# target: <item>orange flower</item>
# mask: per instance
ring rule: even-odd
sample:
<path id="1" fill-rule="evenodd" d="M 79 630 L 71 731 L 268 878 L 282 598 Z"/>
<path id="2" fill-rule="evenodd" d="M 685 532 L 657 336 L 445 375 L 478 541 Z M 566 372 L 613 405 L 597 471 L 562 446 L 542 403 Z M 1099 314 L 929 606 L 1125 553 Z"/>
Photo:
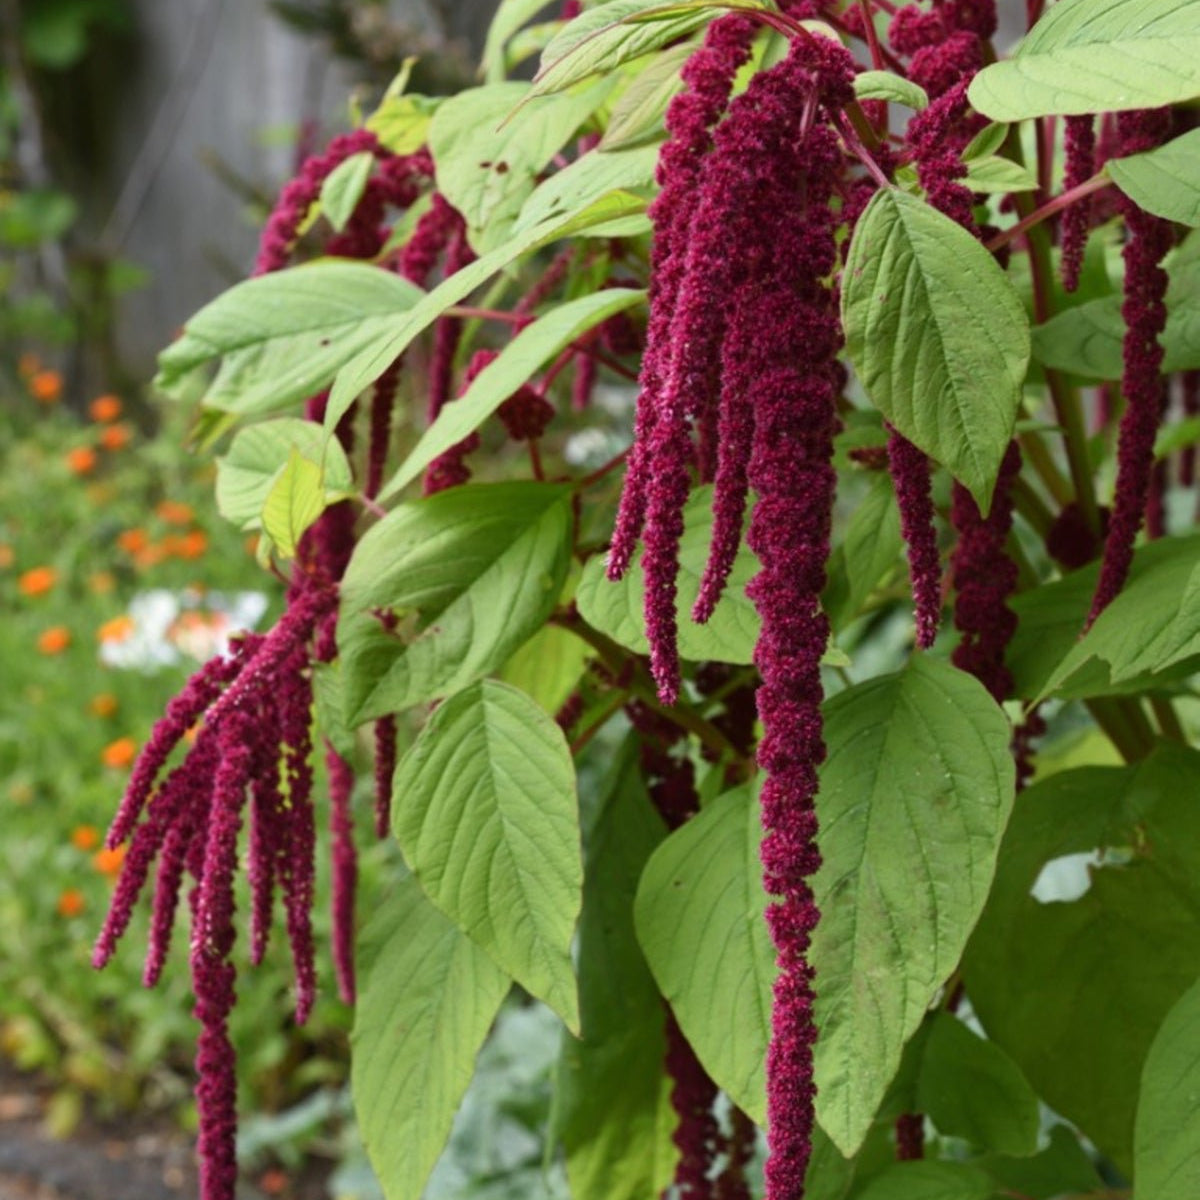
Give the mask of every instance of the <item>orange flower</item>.
<path id="1" fill-rule="evenodd" d="M 160 502 L 155 509 L 156 515 L 165 523 L 186 526 L 193 520 L 194 516 L 192 508 L 184 503 L 167 499 Z"/>
<path id="2" fill-rule="evenodd" d="M 149 546 L 149 537 L 142 528 L 133 528 L 118 534 L 117 541 L 120 548 L 130 554 L 135 554 Z"/>
<path id="3" fill-rule="evenodd" d="M 57 402 L 61 398 L 63 384 L 62 377 L 57 371 L 47 369 L 37 371 L 29 378 L 29 389 L 32 396 L 41 403 L 49 405 Z"/>
<path id="4" fill-rule="evenodd" d="M 156 545 L 146 545 L 137 551 L 133 556 L 135 566 L 141 569 L 152 567 L 161 562 L 166 555 L 164 547 Z"/>
<path id="5" fill-rule="evenodd" d="M 124 737 L 111 743 L 103 749 L 101 756 L 102 761 L 105 766 L 115 769 L 122 769 L 130 766 L 136 756 L 137 750 L 136 744 L 132 738 Z"/>
<path id="6" fill-rule="evenodd" d="M 60 915 L 66 918 L 73 918 L 78 916 L 85 910 L 86 902 L 83 894 L 80 890 L 73 888 L 67 888 L 60 894 L 57 904 L 57 910 Z"/>
<path id="7" fill-rule="evenodd" d="M 131 428 L 125 423 L 110 426 L 102 431 L 99 438 L 100 445 L 106 450 L 115 452 L 125 447 L 132 438 Z"/>
<path id="8" fill-rule="evenodd" d="M 23 573 L 18 580 L 18 589 L 23 595 L 31 597 L 42 595 L 51 590 L 57 582 L 58 574 L 55 569 L 47 566 L 39 566 L 31 569 Z"/>
<path id="9" fill-rule="evenodd" d="M 126 854 L 126 847 L 122 845 L 111 849 L 107 848 L 102 849 L 95 854 L 92 859 L 93 865 L 98 872 L 110 876 L 116 875 L 120 870 Z"/>
<path id="10" fill-rule="evenodd" d="M 111 643 L 125 641 L 135 629 L 135 623 L 132 617 L 127 614 L 122 614 L 103 623 L 97 631 L 97 639 L 103 643 Z"/>
<path id="11" fill-rule="evenodd" d="M 8 543 L 0 542 L 0 569 L 6 569 L 12 566 L 15 557 L 13 549 Z"/>
<path id="12" fill-rule="evenodd" d="M 115 589 L 116 581 L 112 573 L 105 571 L 99 571 L 90 575 L 87 582 L 89 588 L 94 594 L 101 595 L 110 593 Z"/>
<path id="13" fill-rule="evenodd" d="M 116 395 L 106 394 L 95 398 L 89 406 L 89 414 L 93 420 L 99 423 L 108 423 L 114 421 L 121 415 L 122 407 L 120 399 Z"/>
<path id="14" fill-rule="evenodd" d="M 84 852 L 91 851 L 99 845 L 100 837 L 98 830 L 94 827 L 89 825 L 79 825 L 71 833 L 71 844 L 77 849 Z"/>
<path id="15" fill-rule="evenodd" d="M 70 646 L 72 639 L 70 630 L 63 626 L 52 626 L 41 633 L 37 640 L 37 650 L 44 655 L 56 655 L 64 651 Z"/>
<path id="16" fill-rule="evenodd" d="M 183 536 L 177 554 L 181 559 L 193 560 L 203 556 L 208 547 L 208 539 L 206 533 L 202 530 L 193 530 Z"/>
<path id="17" fill-rule="evenodd" d="M 68 468 L 76 475 L 85 475 L 90 473 L 94 470 L 97 460 L 96 453 L 91 447 L 81 446 L 70 450 L 65 457 Z"/>
<path id="18" fill-rule="evenodd" d="M 91 698 L 88 705 L 90 713 L 100 718 L 107 718 L 115 715 L 119 706 L 116 696 L 110 693 L 100 693 Z"/>

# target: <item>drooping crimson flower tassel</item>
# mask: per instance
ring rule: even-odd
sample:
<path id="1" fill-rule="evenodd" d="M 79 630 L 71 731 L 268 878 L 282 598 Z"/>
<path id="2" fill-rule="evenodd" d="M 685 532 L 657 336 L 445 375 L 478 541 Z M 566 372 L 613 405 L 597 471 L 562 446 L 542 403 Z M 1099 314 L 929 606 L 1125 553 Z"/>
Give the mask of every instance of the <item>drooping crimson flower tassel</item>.
<path id="1" fill-rule="evenodd" d="M 660 395 L 672 351 L 671 324 L 684 267 L 700 165 L 711 146 L 711 130 L 726 109 L 736 73 L 748 57 L 755 30 L 752 20 L 738 15 L 726 15 L 711 23 L 701 50 L 690 57 L 682 72 L 686 90 L 672 100 L 665 119 L 669 137 L 659 157 L 656 176 L 661 189 L 650 210 L 654 226 L 647 336 L 640 374 L 634 440 L 607 564 L 608 578 L 617 580 L 627 572 L 646 517 L 646 493 L 652 469 L 646 460 L 651 434 L 658 417 Z"/>
<path id="2" fill-rule="evenodd" d="M 1062 215 L 1060 231 L 1061 243 L 1061 276 L 1064 289 L 1068 292 L 1074 292 L 1078 288 L 1091 216 L 1090 197 L 1070 206 Z M 1095 121 L 1093 115 L 1069 116 L 1065 119 L 1065 148 L 1066 160 L 1063 188 L 1067 191 L 1082 184 L 1094 173 L 1096 152 Z"/>
<path id="3" fill-rule="evenodd" d="M 375 801 L 374 806 L 374 831 L 377 838 L 383 840 L 388 836 L 390 825 L 390 814 L 392 795 L 392 784 L 397 758 L 397 727 L 395 716 L 388 716 L 376 721 L 374 728 L 375 749 L 374 760 Z"/>
<path id="4" fill-rule="evenodd" d="M 354 1004 L 356 993 L 354 958 L 354 911 L 358 869 L 350 804 L 355 780 L 353 769 L 330 744 L 326 743 L 325 756 L 330 788 L 330 832 L 331 838 L 333 933 L 332 954 L 339 995 L 344 1003 Z"/>
<path id="5" fill-rule="evenodd" d="M 983 517 L 972 495 L 960 483 L 954 483 L 951 518 L 958 540 L 951 558 L 951 574 L 955 590 L 954 625 L 963 634 L 951 657 L 954 665 L 978 678 L 998 703 L 1008 698 L 1013 679 L 1004 661 L 1005 651 L 1017 627 L 1017 617 L 1007 604 L 1008 597 L 1016 590 L 1018 570 L 1004 549 L 1012 524 L 1012 485 L 1021 468 L 1021 455 L 1015 442 L 1011 442 L 1002 461 L 987 518 Z"/>
<path id="6" fill-rule="evenodd" d="M 932 497 L 930 463 L 924 453 L 893 429 L 887 447 L 889 469 L 894 486 L 901 520 L 901 530 L 907 549 L 916 618 L 916 643 L 919 649 L 928 649 L 935 642 L 941 613 L 941 571 L 934 520 L 935 514 Z"/>
<path id="7" fill-rule="evenodd" d="M 913 1161 L 923 1159 L 925 1151 L 924 1126 L 924 1115 L 920 1113 L 904 1113 L 895 1122 L 896 1156 L 897 1161 Z"/>
<path id="8" fill-rule="evenodd" d="M 1154 461 L 1153 449 L 1162 411 L 1162 346 L 1158 339 L 1167 322 L 1165 298 L 1168 278 L 1160 263 L 1173 244 L 1171 223 L 1145 212 L 1124 196 L 1119 200 L 1126 221 L 1127 239 L 1123 252 L 1126 267 L 1122 313 L 1124 323 L 1122 391 L 1127 405 L 1120 424 L 1117 453 L 1117 475 L 1112 513 L 1099 579 L 1086 623 L 1088 628 L 1122 589 L 1132 561 L 1135 540 L 1143 520 Z M 1118 130 L 1125 155 L 1150 148 L 1163 140 L 1170 115 L 1158 110 L 1118 114 Z"/>

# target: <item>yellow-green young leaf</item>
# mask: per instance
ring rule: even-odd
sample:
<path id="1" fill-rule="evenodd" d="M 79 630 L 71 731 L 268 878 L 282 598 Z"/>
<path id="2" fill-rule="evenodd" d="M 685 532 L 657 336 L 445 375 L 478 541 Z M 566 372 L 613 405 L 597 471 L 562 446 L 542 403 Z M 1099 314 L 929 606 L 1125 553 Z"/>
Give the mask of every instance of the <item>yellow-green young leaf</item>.
<path id="1" fill-rule="evenodd" d="M 431 326 L 447 309 L 456 304 L 497 273 L 528 252 L 567 236 L 627 236 L 645 227 L 645 200 L 624 193 L 599 199 L 581 211 L 568 214 L 514 234 L 507 242 L 449 277 L 426 295 L 413 288 L 421 298 L 416 304 L 393 306 L 390 317 L 379 323 L 368 322 L 370 332 L 357 343 L 354 355 L 340 358 L 338 372 L 326 406 L 325 427 L 333 429 L 361 392 L 382 374 L 419 334 Z M 282 272 L 264 278 L 277 279 Z"/>
<path id="2" fill-rule="evenodd" d="M 432 120 L 441 98 L 409 94 L 388 95 L 365 123 L 365 127 L 375 134 L 381 144 L 395 154 L 412 154 L 428 143 Z"/>
<path id="3" fill-rule="evenodd" d="M 304 457 L 294 446 L 285 465 L 270 487 L 263 504 L 261 516 L 262 530 L 284 559 L 294 558 L 301 537 L 323 512 L 326 505 L 321 465 Z"/>
<path id="4" fill-rule="evenodd" d="M 1185 101 L 1200 94 L 1200 22 L 1196 0 L 1061 0 L 1049 8 L 1009 58 L 985 67 L 972 81 L 968 94 L 972 107 L 995 121 L 1014 121 L 1053 114 L 1079 114 L 1149 108 Z"/>
<path id="5" fill-rule="evenodd" d="M 572 694 L 592 656 L 592 649 L 576 635 L 558 626 L 547 625 L 536 633 L 513 654 L 498 673 L 501 680 L 523 691 L 550 715 L 555 715 Z"/>
<path id="6" fill-rule="evenodd" d="M 706 561 L 712 532 L 711 485 L 695 488 L 684 509 L 685 529 L 681 543 L 678 602 L 679 633 L 678 642 L 682 657 L 692 661 L 712 660 L 740 664 L 751 663 L 760 623 L 752 602 L 745 596 L 745 585 L 758 568 L 757 561 L 745 543 L 741 546 L 722 599 L 707 623 L 701 626 L 689 619 Z M 621 581 L 611 582 L 606 578 L 604 556 L 596 556 L 586 563 L 575 599 L 580 613 L 588 624 L 628 649 L 644 654 L 650 649 L 645 637 L 643 612 L 644 578 L 640 564 L 632 567 Z"/>
<path id="7" fill-rule="evenodd" d="M 613 288 L 592 293 L 558 306 L 524 328 L 472 382 L 463 396 L 446 404 L 378 497 L 386 500 L 419 477 L 435 458 L 470 434 L 511 395 L 583 333 L 612 316 L 641 302 L 645 294 L 642 290 Z"/>
<path id="8" fill-rule="evenodd" d="M 1173 743 L 1162 743 L 1152 755 L 1130 767 L 1085 767 L 1060 772 L 1022 791 L 1006 834 L 991 894 L 962 964 L 970 1001 L 985 1030 L 1015 1061 L 1044 1102 L 1076 1126 L 1127 1176 L 1133 1176 L 1135 1109 L 1146 1055 L 1169 1010 L 1200 976 L 1200 810 L 1194 800 L 1200 789 L 1200 754 Z"/>
<path id="9" fill-rule="evenodd" d="M 604 151 L 629 148 L 663 136 L 663 119 L 670 100 L 683 87 L 679 72 L 698 46 L 693 39 L 660 50 L 650 64 L 639 71 L 613 105 L 599 148 Z"/>
<path id="10" fill-rule="evenodd" d="M 1121 190 L 1143 209 L 1165 219 L 1192 226 L 1200 226 L 1200 130 L 1192 130 L 1153 150 L 1127 157 L 1110 160 L 1106 166 L 1107 172 Z"/>
<path id="11" fill-rule="evenodd" d="M 714 8 L 673 11 L 659 19 L 637 20 L 669 7 L 658 0 L 610 0 L 605 4 L 587 10 L 566 25 L 545 49 L 534 85 L 534 95 L 560 91 L 597 73 L 609 72 L 624 63 L 679 40 L 708 22 L 716 13 Z"/>
<path id="12" fill-rule="evenodd" d="M 672 834 L 654 851 L 641 877 L 634 909 L 638 938 L 659 987 L 705 1069 L 739 1107 L 761 1125 L 766 1121 L 765 1054 L 770 1035 L 775 956 L 764 916 L 767 898 L 762 886 L 758 850 L 762 830 L 753 788 L 749 784 L 718 798 Z"/>
<path id="13" fill-rule="evenodd" d="M 351 468 L 341 443 L 318 423 L 298 418 L 279 418 L 250 426 L 237 434 L 227 453 L 217 459 L 216 501 L 222 516 L 242 528 L 258 528 L 265 500 L 294 450 L 306 460 L 322 464 L 324 501 L 327 505 L 345 497 L 353 488 Z"/>
<path id="14" fill-rule="evenodd" d="M 204 399 L 205 406 L 243 415 L 260 415 L 286 408 L 327 386 L 341 367 L 370 346 L 425 294 L 392 271 L 359 263 L 324 261 L 263 275 L 236 285 L 187 320 L 182 335 L 160 354 L 155 386 L 169 395 L 179 395 L 191 371 L 213 360 L 224 360 Z"/>
<path id="15" fill-rule="evenodd" d="M 496 669 L 545 623 L 561 593 L 571 562 L 572 521 L 568 488 L 560 485 L 516 482 L 457 487 L 397 508 L 360 538 L 342 582 L 339 633 L 347 720 L 353 725 L 453 692 Z M 388 608 L 401 620 L 397 630 L 389 630 L 371 613 Z"/>
<path id="16" fill-rule="evenodd" d="M 982 510 L 987 512 L 999 467 L 1012 435 L 1030 353 L 1029 323 L 1015 289 L 993 258 L 973 236 L 924 202 L 892 188 L 875 194 L 855 229 L 843 278 L 842 311 L 849 357 L 871 401 L 903 435 L 947 469 L 970 490 Z"/>
<path id="17" fill-rule="evenodd" d="M 602 80 L 577 93 L 530 98 L 530 85 L 520 82 L 495 83 L 467 90 L 442 102 L 429 128 L 430 147 L 435 161 L 438 188 L 466 220 L 471 244 L 482 253 L 502 245 L 538 176 L 611 91 L 616 80 Z"/>
<path id="18" fill-rule="evenodd" d="M 659 150 L 656 144 L 609 150 L 596 150 L 583 155 L 541 183 L 525 203 L 514 229 L 519 234 L 544 222 L 563 219 L 584 211 L 603 197 L 613 193 L 643 188 L 652 183 Z"/>
<path id="19" fill-rule="evenodd" d="M 579 1007 L 570 947 L 581 905 L 582 867 L 574 767 L 562 730 L 531 700 L 517 689 L 486 679 L 449 698 L 438 707 L 417 740 L 395 769 L 391 828 L 411 869 L 432 902 L 526 990 L 546 1002 L 576 1034 L 579 1030 Z"/>
<path id="20" fill-rule="evenodd" d="M 854 1192 L 854 1200 L 990 1200 L 993 1194 L 992 1181 L 985 1172 L 970 1164 L 931 1160 L 895 1164 L 873 1178 L 861 1190 Z"/>
<path id="21" fill-rule="evenodd" d="M 1012 1156 L 1031 1156 L 1037 1149 L 1040 1122 L 1038 1099 L 1019 1068 L 1000 1047 L 970 1031 L 962 1021 L 945 1012 L 934 1015 L 923 1049 L 916 1082 L 915 1100 L 918 1110 L 928 1114 L 941 1134 L 962 1138 L 977 1147 Z"/>
<path id="22" fill-rule="evenodd" d="M 920 111 L 929 105 L 929 96 L 921 86 L 891 72 L 882 70 L 867 70 L 859 73 L 854 80 L 854 89 L 856 97 L 861 100 L 881 100 L 902 105 Z"/>
<path id="23" fill-rule="evenodd" d="M 506 45 L 520 29 L 546 8 L 545 0 L 502 0 L 488 29 L 482 56 L 482 63 L 486 83 L 501 82 L 507 74 L 508 68 L 505 51 Z"/>
<path id="24" fill-rule="evenodd" d="M 1142 1072 L 1135 1130 L 1134 1200 L 1191 1200 L 1200 1194 L 1200 1068 L 1200 981 L 1196 982 L 1170 1010 L 1154 1038 Z"/>
<path id="25" fill-rule="evenodd" d="M 663 1004 L 634 935 L 633 897 L 645 863 L 666 832 L 642 784 L 635 741 L 625 744 L 604 786 L 600 810 L 586 836 L 587 853 L 578 955 L 582 1037 L 564 1036 L 556 1096 L 556 1125 L 565 1149 L 567 1174 L 574 1200 L 640 1200 L 661 1194 L 671 1181 L 678 1152 L 670 1140 L 678 1119 L 669 1104 L 670 1080 L 663 1068 L 665 1048 Z"/>
<path id="26" fill-rule="evenodd" d="M 320 192 L 320 202 L 321 212 L 336 231 L 342 231 L 355 210 L 368 182 L 374 163 L 374 156 L 369 150 L 351 156 L 338 165 L 325 179 Z"/>
<path id="27" fill-rule="evenodd" d="M 489 956 L 431 904 L 411 876 L 376 901 L 359 945 L 360 983 L 352 1037 L 351 1086 L 360 1132 L 386 1200 L 418 1200 L 450 1133 L 453 1118 L 473 1074 L 476 1056 L 511 985 L 508 977 Z"/>
<path id="28" fill-rule="evenodd" d="M 1027 168 L 997 154 L 973 158 L 967 163 L 968 171 L 962 182 L 972 191 L 987 194 L 1005 194 L 1037 190 L 1038 183 L 1035 176 Z"/>
<path id="29" fill-rule="evenodd" d="M 1076 642 L 1042 688 L 1042 697 L 1071 686 L 1074 676 L 1094 660 L 1101 660 L 1107 669 L 1107 681 L 1116 684 L 1146 676 L 1145 685 L 1153 686 L 1153 676 L 1200 654 L 1200 536 L 1158 540 L 1150 560 L 1131 578 L 1116 599 L 1103 611 L 1084 637 Z"/>

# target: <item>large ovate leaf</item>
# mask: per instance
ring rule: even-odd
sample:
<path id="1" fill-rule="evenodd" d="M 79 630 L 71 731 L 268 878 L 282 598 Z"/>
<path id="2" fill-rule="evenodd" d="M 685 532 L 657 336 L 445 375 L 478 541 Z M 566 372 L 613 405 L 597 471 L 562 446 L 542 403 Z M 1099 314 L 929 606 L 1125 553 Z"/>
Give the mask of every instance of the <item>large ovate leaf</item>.
<path id="1" fill-rule="evenodd" d="M 1200 1194 L 1200 1081 L 1200 985 L 1198 981 L 1173 1005 L 1155 1036 L 1143 1068 L 1135 1127 L 1134 1200 L 1190 1200 Z"/>
<path id="2" fill-rule="evenodd" d="M 1070 688 L 1076 675 L 1087 666 L 1103 664 L 1099 686 L 1116 685 L 1135 679 L 1152 686 L 1160 673 L 1200 654 L 1200 537 L 1194 536 L 1158 540 L 1152 554 L 1143 555 L 1137 572 L 1127 582 L 1123 590 L 1101 614 L 1083 638 L 1075 642 L 1044 685 L 1041 695 L 1055 694 L 1060 688 Z"/>
<path id="3" fill-rule="evenodd" d="M 499 676 L 503 681 L 525 692 L 547 713 L 555 716 L 574 691 L 593 653 L 588 644 L 571 632 L 556 625 L 547 625 L 537 632 L 515 652 L 500 670 Z"/>
<path id="4" fill-rule="evenodd" d="M 1008 721 L 980 683 L 937 659 L 915 655 L 903 672 L 856 685 L 825 704 L 828 758 L 822 770 L 818 807 L 823 864 L 813 884 L 822 916 L 814 935 L 811 956 L 816 968 L 818 1042 L 815 1061 L 818 1120 L 845 1155 L 856 1151 L 900 1062 L 903 1046 L 919 1025 L 934 995 L 957 965 L 988 892 L 1015 787 Z"/>
<path id="5" fill-rule="evenodd" d="M 862 1144 L 901 1061 L 902 1052 L 939 988 L 956 965 L 986 896 L 1014 787 L 1008 722 L 978 681 L 939 661 L 916 656 L 904 672 L 850 688 L 825 705 L 828 752 L 817 802 L 824 863 L 813 884 L 821 917 L 810 953 L 816 972 L 818 1042 L 815 1053 L 818 1120 L 843 1155 L 852 1156 Z M 749 788 L 722 796 L 664 842 L 646 867 L 635 911 L 643 950 L 689 1041 L 713 1078 L 757 1121 L 764 1117 L 763 1067 L 768 1041 L 774 954 L 761 917 L 765 903 L 756 851 L 761 832 Z"/>
<path id="6" fill-rule="evenodd" d="M 1123 158 L 1112 159 L 1106 165 L 1107 172 L 1122 191 L 1143 209 L 1168 220 L 1193 226 L 1200 226 L 1200 130 L 1192 130 L 1153 150 Z"/>
<path id="7" fill-rule="evenodd" d="M 747 546 L 741 545 L 723 597 L 708 622 L 701 626 L 689 619 L 707 559 L 712 530 L 711 485 L 695 488 L 684 509 L 685 530 L 680 545 L 680 565 L 677 609 L 679 621 L 678 645 L 683 658 L 694 661 L 712 660 L 740 664 L 751 663 L 759 626 L 758 614 L 745 594 L 745 584 L 757 570 L 757 560 Z M 623 579 L 615 583 L 607 580 L 603 556 L 596 556 L 586 564 L 575 599 L 584 621 L 621 645 L 640 654 L 648 653 L 643 614 L 644 578 L 640 565 L 632 566 Z"/>
<path id="8" fill-rule="evenodd" d="M 1033 351 L 1040 364 L 1090 379 L 1116 380 L 1122 376 L 1124 323 L 1121 313 L 1122 297 L 1110 294 L 1066 309 L 1033 330 Z M 1168 373 L 1200 368 L 1200 234 L 1192 233 L 1167 261 L 1168 285 L 1166 297 L 1168 320 L 1159 340 L 1164 349 L 1163 372 Z"/>
<path id="9" fill-rule="evenodd" d="M 499 271 L 539 247 L 568 236 L 626 236 L 630 231 L 627 223 L 632 219 L 635 231 L 644 225 L 645 200 L 624 193 L 600 197 L 584 208 L 516 233 L 496 248 L 444 280 L 409 309 L 378 324 L 370 323 L 370 334 L 357 343 L 354 354 L 339 358 L 336 378 L 327 403 L 325 425 L 333 429 L 360 393 L 381 375 L 417 336 L 430 327 L 446 310 L 461 301 Z"/>
<path id="10" fill-rule="evenodd" d="M 1194 799 L 1200 786 L 1200 753 L 1166 743 L 1138 765 L 1065 770 L 1025 790 L 1018 800 L 1002 850 L 993 890 L 963 962 L 970 1001 L 986 1031 L 1016 1062 L 1044 1102 L 1074 1123 L 1127 1174 L 1131 1171 L 1138 1084 L 1152 1042 L 1167 1013 L 1200 974 L 1200 813 Z M 1057 875 L 1068 885 L 1049 890 Z"/>
<path id="11" fill-rule="evenodd" d="M 1185 101 L 1200 94 L 1200 25 L 1194 0 L 1059 0 L 1041 18 L 1009 58 L 985 67 L 972 81 L 968 95 L 974 108 L 996 121 L 1013 121 L 1054 114 L 1080 114 L 1150 108 Z"/>
<path id="12" fill-rule="evenodd" d="M 854 1193 L 854 1200 L 990 1200 L 993 1194 L 991 1180 L 985 1172 L 970 1164 L 941 1161 L 916 1161 L 896 1164 L 874 1178 L 861 1190 Z"/>
<path id="13" fill-rule="evenodd" d="M 933 1017 L 924 1045 L 916 1081 L 915 1108 L 929 1115 L 940 1133 L 964 1139 L 978 1147 L 1010 1156 L 1027 1156 L 1036 1152 L 1040 1125 L 1038 1098 L 1016 1064 L 999 1046 L 971 1032 L 963 1022 L 945 1012 Z"/>
<path id="14" fill-rule="evenodd" d="M 697 48 L 695 41 L 686 41 L 665 48 L 658 53 L 650 64 L 638 71 L 626 89 L 614 103 L 599 147 L 603 152 L 627 148 L 662 138 L 664 131 L 663 119 L 670 101 L 682 89 L 681 68 Z"/>
<path id="15" fill-rule="evenodd" d="M 341 443 L 318 423 L 298 418 L 279 418 L 250 426 L 237 434 L 226 453 L 217 459 L 216 501 L 222 516 L 244 529 L 258 527 L 266 498 L 279 475 L 285 467 L 293 449 L 305 458 L 322 466 L 325 504 L 332 503 L 350 493 L 353 485 L 350 465 Z"/>
<path id="16" fill-rule="evenodd" d="M 557 601 L 569 569 L 572 527 L 568 488 L 538 483 L 499 483 L 455 488 L 398 507 L 359 540 L 342 583 L 339 634 L 347 717 L 353 725 L 456 690 L 502 665 L 545 621 Z M 391 610 L 401 623 L 394 631 L 369 613 L 378 609 Z"/>
<path id="17" fill-rule="evenodd" d="M 670 1182 L 676 1155 L 670 1139 L 676 1119 L 667 1102 L 670 1084 L 663 1067 L 666 1049 L 664 1008 L 634 933 L 633 898 L 643 867 L 666 833 L 641 780 L 635 742 L 625 745 L 604 787 L 600 810 L 588 832 L 583 907 L 579 929 L 579 974 L 581 1038 L 564 1037 L 557 1093 L 557 1126 L 566 1151 L 567 1174 L 574 1200 L 639 1200 L 659 1194 Z"/>
<path id="18" fill-rule="evenodd" d="M 623 149 L 605 150 L 597 149 L 585 154 L 541 183 L 525 203 L 514 229 L 521 233 L 546 221 L 559 220 L 582 211 L 606 195 L 645 187 L 652 183 L 659 150 L 657 145 L 644 145 Z"/>
<path id="19" fill-rule="evenodd" d="M 360 944 L 360 982 L 352 1041 L 351 1087 L 361 1136 L 387 1200 L 418 1200 L 450 1132 L 455 1113 L 473 1073 L 476 1056 L 510 986 L 509 978 L 477 944 L 464 935 L 425 898 L 415 879 L 408 877 L 376 903 Z"/>
<path id="20" fill-rule="evenodd" d="M 380 493 L 379 500 L 385 500 L 418 478 L 434 459 L 477 429 L 499 406 L 579 336 L 616 313 L 624 311 L 641 302 L 645 293 L 638 289 L 614 288 L 592 293 L 561 305 L 526 326 L 474 380 L 462 396 L 445 404 L 436 419 Z"/>
<path id="21" fill-rule="evenodd" d="M 1102 1182 L 1095 1166 L 1076 1133 L 1066 1125 L 1056 1124 L 1050 1129 L 1048 1145 L 1036 1155 L 1016 1157 L 992 1154 L 982 1156 L 974 1162 L 990 1174 L 999 1195 L 1018 1195 L 1034 1200 L 1056 1200 L 1065 1195 L 1085 1194 L 1100 1190 Z"/>
<path id="22" fill-rule="evenodd" d="M 992 257 L 972 235 L 919 199 L 891 188 L 875 194 L 855 229 L 843 278 L 842 310 L 849 356 L 871 401 L 903 435 L 945 467 L 971 491 L 982 511 L 987 511 L 999 466 L 1012 435 L 1030 352 L 1029 323 L 1016 291 Z"/>
<path id="23" fill-rule="evenodd" d="M 480 253 L 502 245 L 537 177 L 609 93 L 613 81 L 603 81 L 575 94 L 529 97 L 530 85 L 518 81 L 489 84 L 461 92 L 441 103 L 430 126 L 429 141 L 435 162 L 438 188 L 466 220 L 471 243 Z"/>
<path id="24" fill-rule="evenodd" d="M 516 688 L 486 679 L 451 697 L 438 707 L 415 743 L 397 766 L 393 786 L 392 829 L 410 868 L 433 903 L 530 993 L 545 1001 L 577 1033 L 579 1010 L 570 946 L 581 904 L 582 868 L 574 767 L 562 730 L 531 700 Z"/>
<path id="25" fill-rule="evenodd" d="M 767 899 L 762 887 L 758 853 L 761 829 L 753 788 L 746 786 L 718 798 L 671 835 L 651 856 L 639 885 L 634 913 L 639 940 L 658 985 L 705 1069 L 739 1107 L 761 1125 L 766 1120 L 765 1053 L 770 1036 L 774 954 L 764 915 Z"/>
<path id="26" fill-rule="evenodd" d="M 168 395 L 177 395 L 189 373 L 212 360 L 223 359 L 221 370 L 204 397 L 205 406 L 243 415 L 259 415 L 288 407 L 328 385 L 340 368 L 371 344 L 405 311 L 412 308 L 425 293 L 393 272 L 365 264 L 327 260 L 264 275 L 236 285 L 187 320 L 181 336 L 160 354 L 155 386 Z"/>

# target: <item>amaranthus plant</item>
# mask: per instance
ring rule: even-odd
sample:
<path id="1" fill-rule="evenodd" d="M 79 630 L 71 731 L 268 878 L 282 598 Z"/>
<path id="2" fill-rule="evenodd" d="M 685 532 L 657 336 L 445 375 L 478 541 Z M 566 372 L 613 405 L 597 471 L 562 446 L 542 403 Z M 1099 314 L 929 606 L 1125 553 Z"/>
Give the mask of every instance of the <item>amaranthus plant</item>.
<path id="1" fill-rule="evenodd" d="M 631 1200 L 667 1190 L 689 1200 L 757 1195 L 757 1129 L 764 1131 L 766 1200 L 1113 1196 L 1178 1200 L 1200 1196 L 1200 760 L 1191 679 L 1200 663 L 1200 536 L 1194 532 L 1200 297 L 1200 2 L 1186 0 L 1027 0 L 1027 36 L 1005 57 L 993 0 L 712 0 L 567 3 L 558 21 L 530 26 L 541 0 L 504 0 L 492 27 L 479 86 L 446 100 L 408 95 L 400 79 L 366 123 L 305 164 L 267 224 L 255 275 L 200 311 L 161 357 L 160 390 L 199 402 L 197 438 L 219 448 L 217 503 L 291 583 L 281 623 L 205 667 L 168 711 L 137 765 L 110 838 L 131 846 L 96 959 L 107 959 L 157 861 L 148 983 L 164 968 L 177 901 L 189 876 L 203 1200 L 234 1194 L 236 1069 L 225 1027 L 242 961 L 261 957 L 279 892 L 295 959 L 298 1021 L 322 983 L 309 922 L 317 825 L 312 757 L 325 754 L 334 890 L 333 979 L 357 1010 L 351 1076 L 361 1131 L 389 1200 L 418 1200 L 500 1005 L 514 985 L 563 1019 L 554 1139 L 576 1200 Z M 356 897 L 353 804 L 374 794 L 375 827 L 403 856 L 386 894 Z M 244 828 L 251 906 L 244 954 L 233 897 Z M 505 78 L 541 49 L 533 83 Z"/>

